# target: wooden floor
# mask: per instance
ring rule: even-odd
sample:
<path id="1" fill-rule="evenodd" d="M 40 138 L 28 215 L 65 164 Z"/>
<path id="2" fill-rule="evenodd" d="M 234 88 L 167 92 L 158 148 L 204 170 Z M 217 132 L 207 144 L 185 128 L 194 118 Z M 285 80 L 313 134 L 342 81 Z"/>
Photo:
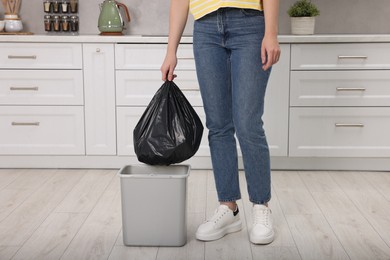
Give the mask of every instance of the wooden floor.
<path id="1" fill-rule="evenodd" d="M 320 172 L 276 171 L 272 172 L 273 197 L 270 204 L 273 213 L 276 231 L 276 239 L 272 244 L 264 246 L 252 245 L 248 239 L 248 231 L 251 227 L 251 206 L 248 200 L 244 175 L 240 173 L 243 200 L 239 201 L 243 223 L 243 230 L 225 237 L 217 241 L 205 243 L 196 240 L 194 234 L 197 227 L 204 221 L 205 217 L 211 215 L 217 205 L 216 193 L 211 171 L 193 170 L 188 180 L 188 243 L 182 247 L 125 247 L 122 242 L 120 193 L 119 180 L 115 170 L 30 170 L 0 169 L 0 259 L 138 259 L 142 260 L 157 259 L 207 259 L 211 260 L 222 259 L 351 259 L 390 259 L 390 172 Z"/>

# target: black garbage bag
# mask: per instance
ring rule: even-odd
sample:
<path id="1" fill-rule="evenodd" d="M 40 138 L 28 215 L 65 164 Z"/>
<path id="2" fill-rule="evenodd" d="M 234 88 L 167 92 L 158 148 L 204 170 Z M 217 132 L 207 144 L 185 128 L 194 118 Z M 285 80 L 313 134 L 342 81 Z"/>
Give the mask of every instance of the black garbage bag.
<path id="1" fill-rule="evenodd" d="M 168 165 L 181 162 L 186 160 L 193 156 L 197 151 L 201 141 L 203 130 L 203 126 L 201 120 L 176 84 L 171 81 L 166 81 L 156 93 L 138 122 L 133 132 L 134 144 L 135 152 L 139 161 L 151 165 Z"/>

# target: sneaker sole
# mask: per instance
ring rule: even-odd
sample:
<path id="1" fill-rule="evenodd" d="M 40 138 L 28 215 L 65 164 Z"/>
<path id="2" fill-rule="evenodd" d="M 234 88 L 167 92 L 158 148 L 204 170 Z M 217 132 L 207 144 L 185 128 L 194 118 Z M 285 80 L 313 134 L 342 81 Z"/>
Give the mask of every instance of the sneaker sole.
<path id="1" fill-rule="evenodd" d="M 258 237 L 256 238 L 252 236 L 250 236 L 250 241 L 254 244 L 268 244 L 272 242 L 273 242 L 274 238 L 274 232 L 271 232 L 273 233 L 266 237 Z"/>
<path id="2" fill-rule="evenodd" d="M 240 231 L 242 228 L 242 224 L 241 220 L 239 220 L 229 225 L 222 229 L 221 229 L 214 233 L 210 234 L 202 234 L 196 233 L 196 237 L 198 240 L 205 241 L 211 241 L 219 239 L 228 234 Z"/>

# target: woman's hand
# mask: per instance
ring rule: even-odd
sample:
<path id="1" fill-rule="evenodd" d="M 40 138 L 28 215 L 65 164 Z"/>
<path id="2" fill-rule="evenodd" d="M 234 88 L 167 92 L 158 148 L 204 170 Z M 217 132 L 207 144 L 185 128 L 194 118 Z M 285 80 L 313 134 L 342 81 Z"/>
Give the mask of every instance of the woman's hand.
<path id="1" fill-rule="evenodd" d="M 280 50 L 279 44 L 277 38 L 277 36 L 269 35 L 266 34 L 263 39 L 262 43 L 261 52 L 261 57 L 263 66 L 262 67 L 264 71 L 268 70 L 271 66 L 279 61 L 281 51 Z"/>
<path id="2" fill-rule="evenodd" d="M 167 81 L 172 81 L 176 76 L 174 73 L 175 68 L 177 64 L 177 58 L 175 54 L 170 54 L 168 52 L 161 67 L 162 79 L 164 81 L 169 80 Z"/>

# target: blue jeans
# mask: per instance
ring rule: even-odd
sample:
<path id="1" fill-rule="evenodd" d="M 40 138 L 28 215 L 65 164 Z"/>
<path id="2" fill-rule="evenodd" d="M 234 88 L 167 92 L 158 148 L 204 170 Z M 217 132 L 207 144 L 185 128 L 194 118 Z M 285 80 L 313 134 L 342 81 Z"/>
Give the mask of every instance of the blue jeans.
<path id="1" fill-rule="evenodd" d="M 263 204 L 269 201 L 271 197 L 270 170 L 270 163 L 269 150 L 263 126 L 262 118 L 264 107 L 264 100 L 270 69 L 266 71 L 262 70 L 261 53 L 261 45 L 265 30 L 263 13 L 255 10 L 232 8 L 222 8 L 195 21 L 193 39 L 194 52 L 197 74 L 206 116 L 206 125 L 209 130 L 209 142 L 214 175 L 219 201 L 224 202 L 234 201 L 241 198 L 239 184 L 236 136 L 239 142 L 243 158 L 247 187 L 250 201 L 257 204 Z"/>

